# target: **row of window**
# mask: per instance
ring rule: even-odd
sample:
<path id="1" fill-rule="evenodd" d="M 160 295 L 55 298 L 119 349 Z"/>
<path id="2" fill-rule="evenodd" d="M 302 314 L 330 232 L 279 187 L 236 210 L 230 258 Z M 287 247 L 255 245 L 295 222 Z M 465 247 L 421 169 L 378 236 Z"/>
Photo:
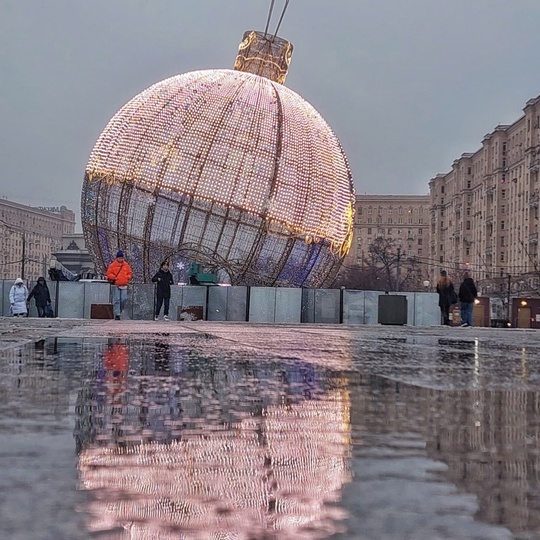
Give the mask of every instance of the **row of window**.
<path id="1" fill-rule="evenodd" d="M 394 209 L 392 206 L 385 208 L 379 206 L 377 209 L 377 215 L 383 215 L 383 212 L 385 209 L 388 215 L 392 215 Z M 424 207 L 416 208 L 410 207 L 407 211 L 408 214 L 411 214 L 417 210 L 419 215 L 423 215 L 424 211 Z M 367 209 L 367 214 L 372 216 L 374 208 L 370 205 Z M 399 206 L 396 210 L 398 215 L 403 215 L 403 207 Z M 363 215 L 363 207 L 357 206 L 357 211 L 359 215 Z"/>
<path id="2" fill-rule="evenodd" d="M 404 218 L 399 218 L 394 221 L 393 218 L 387 218 L 384 222 L 389 225 L 401 225 L 405 223 Z M 425 224 L 423 218 L 419 218 L 415 221 L 412 217 L 405 221 L 410 225 L 416 224 L 421 225 Z M 375 222 L 377 224 L 382 224 L 383 222 L 382 217 L 378 216 Z M 368 217 L 366 221 L 367 224 L 374 224 L 373 218 Z"/>

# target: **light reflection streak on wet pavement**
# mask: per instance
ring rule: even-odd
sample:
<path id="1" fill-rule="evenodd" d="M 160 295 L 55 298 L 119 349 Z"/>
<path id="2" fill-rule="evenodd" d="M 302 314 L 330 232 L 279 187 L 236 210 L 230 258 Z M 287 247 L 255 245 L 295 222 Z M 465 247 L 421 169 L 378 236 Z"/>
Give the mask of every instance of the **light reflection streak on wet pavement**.
<path id="1" fill-rule="evenodd" d="M 538 379 L 540 372 L 538 345 L 496 344 L 473 336 L 459 339 L 394 331 L 391 335 L 328 332 L 318 346 L 305 344 L 315 333 L 259 328 L 255 346 L 251 328 L 231 332 L 168 334 L 143 339 L 139 336 L 52 340 L 3 353 L 0 368 L 0 453 L 17 466 L 4 474 L 10 494 L 18 501 L 32 498 L 31 491 L 47 491 L 44 485 L 54 474 L 63 480 L 63 525 L 42 514 L 36 501 L 36 524 L 70 530 L 69 538 L 89 538 L 101 531 L 118 538 L 536 538 L 540 530 L 538 471 Z M 18 518 L 14 502 L 4 492 L 0 514 L 0 537 L 39 538 L 28 521 Z M 57 435 L 62 435 L 61 452 L 72 451 L 80 479 L 69 489 L 69 463 L 59 467 L 43 447 Z M 47 480 L 32 472 L 37 455 L 18 452 L 25 437 L 42 440 L 43 464 L 51 469 Z M 61 497 L 53 492 L 48 494 L 52 502 Z"/>

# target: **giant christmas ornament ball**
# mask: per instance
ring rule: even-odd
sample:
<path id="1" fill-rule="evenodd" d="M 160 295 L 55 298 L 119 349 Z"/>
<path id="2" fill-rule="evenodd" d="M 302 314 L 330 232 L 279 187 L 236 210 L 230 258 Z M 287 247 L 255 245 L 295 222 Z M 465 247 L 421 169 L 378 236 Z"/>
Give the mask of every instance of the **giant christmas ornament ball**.
<path id="1" fill-rule="evenodd" d="M 249 48 L 268 40 L 262 33 L 246 32 L 234 70 L 204 70 L 178 75 L 155 84 L 132 99 L 112 118 L 100 136 L 89 158 L 82 191 L 82 223 L 87 245 L 98 270 L 104 271 L 119 248 L 123 249 L 138 281 L 148 281 L 165 258 L 171 261 L 173 272 L 180 280 L 194 261 L 234 285 L 253 285 L 317 287 L 331 283 L 350 245 L 354 204 L 354 192 L 348 163 L 337 137 L 319 113 L 300 96 L 277 81 L 284 81 L 292 48 L 288 42 L 274 40 L 256 59 Z"/>

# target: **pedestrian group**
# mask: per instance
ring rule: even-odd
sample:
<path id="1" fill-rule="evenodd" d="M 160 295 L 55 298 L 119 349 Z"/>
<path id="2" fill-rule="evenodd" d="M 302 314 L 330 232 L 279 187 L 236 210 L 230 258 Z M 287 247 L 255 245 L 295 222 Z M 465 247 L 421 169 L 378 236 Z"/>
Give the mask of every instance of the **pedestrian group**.
<path id="1" fill-rule="evenodd" d="M 441 324 L 446 325 L 450 325 L 450 308 L 460 302 L 461 327 L 471 327 L 473 324 L 473 307 L 478 294 L 475 284 L 468 271 L 464 272 L 462 281 L 459 287 L 458 293 L 456 293 L 454 285 L 446 270 L 441 270 L 439 279 L 437 282 L 436 290 L 439 296 L 439 300 L 438 304 L 441 312 Z"/>

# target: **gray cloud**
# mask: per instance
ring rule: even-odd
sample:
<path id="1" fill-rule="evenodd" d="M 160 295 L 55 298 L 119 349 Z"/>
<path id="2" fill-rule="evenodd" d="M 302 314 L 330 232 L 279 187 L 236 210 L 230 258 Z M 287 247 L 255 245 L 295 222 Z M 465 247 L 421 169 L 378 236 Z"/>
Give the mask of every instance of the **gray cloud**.
<path id="1" fill-rule="evenodd" d="M 462 152 L 477 150 L 483 135 L 499 124 L 517 120 L 526 100 L 540 93 L 540 72 L 537 68 L 538 37 L 537 22 L 540 18 L 540 3 L 536 0 L 453 0 L 449 2 L 434 0 L 292 0 L 279 34 L 294 43 L 295 51 L 287 85 L 316 106 L 336 132 L 349 156 L 358 193 L 426 193 L 428 180 L 438 172 L 445 172 Z M 25 204 L 66 205 L 78 212 L 82 177 L 90 150 L 110 117 L 127 101 L 151 84 L 175 74 L 198 69 L 232 67 L 243 30 L 265 28 L 269 0 L 94 0 L 87 2 L 68 0 L 0 0 L 0 133 L 1 195 Z M 277 11 L 284 3 L 276 1 Z"/>

